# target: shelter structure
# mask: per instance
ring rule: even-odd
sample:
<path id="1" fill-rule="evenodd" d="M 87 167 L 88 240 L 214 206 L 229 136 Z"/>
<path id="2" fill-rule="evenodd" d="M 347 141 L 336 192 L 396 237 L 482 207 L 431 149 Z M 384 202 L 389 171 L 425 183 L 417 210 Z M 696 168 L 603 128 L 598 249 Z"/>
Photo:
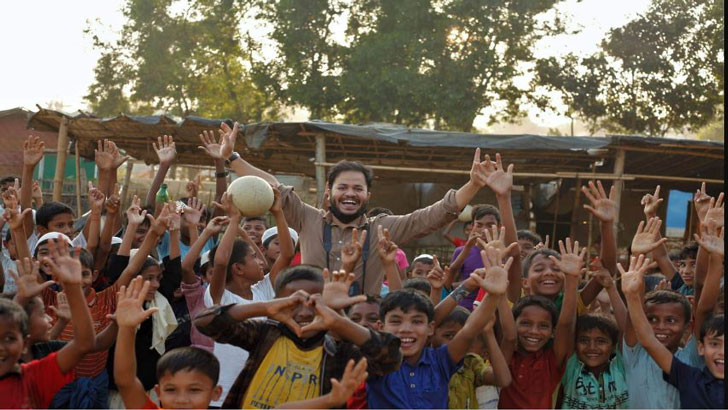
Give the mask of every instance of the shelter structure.
<path id="1" fill-rule="evenodd" d="M 533 227 L 533 205 L 539 184 L 556 183 L 558 191 L 542 209 L 551 209 L 554 235 L 557 225 L 579 223 L 575 210 L 582 209 L 580 195 L 568 194 L 590 179 L 610 180 L 616 184 L 618 204 L 625 189 L 637 192 L 650 190 L 660 183 L 665 193 L 668 188 L 693 192 L 702 181 L 708 182 L 708 191 L 713 195 L 720 191 L 724 181 L 724 143 L 622 135 L 609 135 L 605 137 L 552 137 L 533 135 L 498 135 L 415 129 L 389 124 L 339 124 L 321 121 L 241 124 L 236 150 L 248 161 L 259 168 L 278 173 L 310 176 L 316 179 L 318 196 L 323 194 L 326 168 L 343 159 L 361 161 L 375 170 L 376 184 L 431 183 L 457 187 L 466 180 L 474 149 L 479 146 L 484 153 L 501 153 L 505 162 L 515 164 L 514 183 L 523 187 L 521 196 L 523 227 Z M 123 114 L 110 118 L 99 118 L 83 113 L 72 115 L 40 108 L 30 119 L 27 126 L 38 130 L 59 132 L 59 149 L 69 138 L 75 141 L 79 156 L 92 158 L 98 138 L 111 138 L 128 154 L 149 164 L 157 161 L 152 145 L 159 135 L 174 135 L 178 153 L 178 164 L 210 165 L 210 159 L 198 149 L 200 132 L 204 130 L 217 129 L 222 121 L 232 125 L 229 119 L 209 119 L 192 116 L 181 119 L 164 116 L 132 116 Z M 626 210 L 622 210 L 619 217 L 624 218 Z"/>

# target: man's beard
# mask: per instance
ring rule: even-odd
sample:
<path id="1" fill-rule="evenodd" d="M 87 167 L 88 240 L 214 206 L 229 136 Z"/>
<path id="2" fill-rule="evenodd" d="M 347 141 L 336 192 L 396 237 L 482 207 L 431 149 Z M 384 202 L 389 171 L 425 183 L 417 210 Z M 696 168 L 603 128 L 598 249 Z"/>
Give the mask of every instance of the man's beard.
<path id="1" fill-rule="evenodd" d="M 365 202 L 357 211 L 356 213 L 350 215 L 344 214 L 334 205 L 330 205 L 329 210 L 337 219 L 345 224 L 347 224 L 357 219 L 362 215 L 366 213 L 367 209 Z"/>

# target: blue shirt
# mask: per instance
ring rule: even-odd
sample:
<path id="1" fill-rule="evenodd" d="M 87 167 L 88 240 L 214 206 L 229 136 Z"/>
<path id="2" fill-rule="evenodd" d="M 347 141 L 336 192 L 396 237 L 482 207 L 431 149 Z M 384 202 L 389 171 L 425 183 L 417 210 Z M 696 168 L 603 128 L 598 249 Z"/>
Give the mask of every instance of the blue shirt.
<path id="1" fill-rule="evenodd" d="M 682 362 L 677 356 L 673 356 L 672 364 L 669 375 L 664 374 L 665 380 L 669 383 L 677 388 L 679 392 L 681 407 L 691 409 L 703 408 L 707 409 L 714 408 L 725 408 L 724 381 L 719 379 L 712 375 L 706 367 L 702 369 L 688 365 Z"/>
<path id="2" fill-rule="evenodd" d="M 680 408 L 680 396 L 678 390 L 662 378 L 663 372 L 645 349 L 638 343 L 631 347 L 624 342 L 622 346 L 622 354 L 629 396 L 629 407 L 641 409 L 656 408 L 670 408 L 675 409 Z M 704 362 L 697 352 L 697 345 L 693 336 L 687 345 L 676 352 L 675 356 L 685 363 L 698 367 L 704 366 Z"/>
<path id="3" fill-rule="evenodd" d="M 165 257 L 169 256 L 170 248 L 170 238 L 169 231 L 165 231 L 161 242 L 157 247 L 157 251 L 160 261 Z M 214 248 L 215 246 L 215 238 L 210 238 L 205 244 L 201 250 L 200 255 Z M 183 259 L 189 251 L 190 246 L 186 245 L 180 240 L 180 258 Z"/>
<path id="4" fill-rule="evenodd" d="M 370 378 L 367 382 L 367 401 L 370 409 L 385 408 L 430 409 L 448 409 L 448 386 L 450 378 L 461 364 L 452 361 L 447 349 L 447 344 L 436 349 L 429 347 L 425 347 L 417 364 L 413 368 L 404 360 L 398 370 L 383 376 Z"/>

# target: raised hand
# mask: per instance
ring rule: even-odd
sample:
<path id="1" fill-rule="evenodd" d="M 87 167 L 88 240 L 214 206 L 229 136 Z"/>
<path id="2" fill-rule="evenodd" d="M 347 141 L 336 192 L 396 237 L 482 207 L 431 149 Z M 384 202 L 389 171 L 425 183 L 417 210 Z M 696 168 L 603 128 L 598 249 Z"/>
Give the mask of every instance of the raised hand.
<path id="1" fill-rule="evenodd" d="M 281 195 L 279 190 L 277 187 L 271 186 L 272 189 L 274 194 L 274 200 L 269 210 L 271 213 L 275 213 L 282 212 L 282 210 Z"/>
<path id="2" fill-rule="evenodd" d="M 351 242 L 345 243 L 341 250 L 341 258 L 342 266 L 346 268 L 349 271 L 353 270 L 362 253 L 362 248 L 365 242 L 367 234 L 367 230 L 363 230 L 360 235 L 358 231 L 355 227 L 352 232 Z"/>
<path id="3" fill-rule="evenodd" d="M 70 306 L 68 303 L 68 298 L 64 292 L 56 293 L 57 306 L 48 306 L 54 313 L 60 321 L 67 323 L 71 321 L 71 315 Z"/>
<path id="4" fill-rule="evenodd" d="M 485 165 L 483 168 L 486 175 L 486 184 L 495 194 L 501 196 L 509 193 L 513 185 L 513 164 L 508 165 L 507 170 L 504 171 L 500 153 L 496 153 L 495 159 L 496 159 L 495 163 L 491 162 L 488 155 L 485 156 Z"/>
<path id="5" fill-rule="evenodd" d="M 179 231 L 181 226 L 181 217 L 180 212 L 176 209 L 176 205 L 171 201 L 167 206 L 169 211 L 167 216 L 169 223 L 168 229 L 170 232 Z"/>
<path id="6" fill-rule="evenodd" d="M 701 225 L 702 230 L 701 235 L 694 234 L 695 239 L 701 247 L 711 254 L 719 255 L 722 259 L 724 255 L 724 228 L 718 229 L 715 223 Z"/>
<path id="7" fill-rule="evenodd" d="M 48 248 L 49 254 L 43 258 L 44 266 L 47 266 L 53 276 L 65 285 L 80 285 L 82 282 L 82 267 L 79 259 L 80 247 L 74 249 L 73 256 L 69 251 L 69 245 L 65 240 L 49 239 L 48 244 Z"/>
<path id="8" fill-rule="evenodd" d="M 223 139 L 222 130 L 221 130 L 219 139 L 216 139 L 213 131 L 209 131 L 205 130 L 199 136 L 200 140 L 203 145 L 197 147 L 202 150 L 213 159 L 220 159 L 225 160 L 230 156 L 223 157 L 221 154 L 221 150 Z"/>
<path id="9" fill-rule="evenodd" d="M 509 253 L 519 245 L 516 241 L 512 243 L 507 247 L 504 245 L 506 228 L 502 226 L 499 230 L 494 224 L 490 229 L 485 229 L 484 232 L 485 237 L 485 241 L 479 238 L 477 240 L 483 250 L 489 247 L 498 249 L 501 253 L 505 255 Z"/>
<path id="10" fill-rule="evenodd" d="M 101 215 L 106 197 L 100 190 L 94 187 L 93 183 L 90 180 L 88 183 L 88 200 L 91 211 L 91 213 L 97 215 Z"/>
<path id="11" fill-rule="evenodd" d="M 159 159 L 160 164 L 166 165 L 170 165 L 174 160 L 176 156 L 176 149 L 174 140 L 172 136 L 166 135 L 161 136 L 163 137 L 158 137 L 158 142 L 152 144 L 155 151 Z"/>
<path id="12" fill-rule="evenodd" d="M 301 328 L 294 319 L 294 317 L 297 307 L 301 304 L 306 304 L 309 296 L 305 291 L 299 290 L 288 297 L 282 298 L 276 298 L 266 303 L 266 312 L 268 317 L 279 322 L 287 325 L 297 336 L 301 337 Z"/>
<path id="13" fill-rule="evenodd" d="M 721 229 L 724 225 L 724 193 L 721 192 L 717 199 L 710 199 L 708 208 L 703 221 L 701 221 L 701 224 L 708 225 L 712 224 Z"/>
<path id="14" fill-rule="evenodd" d="M 704 222 L 706 214 L 709 208 L 710 202 L 712 198 L 706 192 L 706 186 L 705 182 L 703 182 L 700 189 L 697 190 L 693 198 L 693 203 L 699 220 L 702 224 Z"/>
<path id="15" fill-rule="evenodd" d="M 198 172 L 193 180 L 187 182 L 185 188 L 186 193 L 188 198 L 197 197 L 199 192 L 199 188 L 201 184 L 201 172 Z"/>
<path id="16" fill-rule="evenodd" d="M 105 208 L 108 214 L 118 214 L 121 204 L 119 194 L 119 185 L 120 184 L 116 183 L 113 190 L 112 190 L 111 194 L 107 199 L 105 203 Z"/>
<path id="17" fill-rule="evenodd" d="M 540 242 L 536 245 L 534 246 L 534 250 L 545 249 L 550 249 L 550 236 L 547 234 L 545 237 L 544 241 Z"/>
<path id="18" fill-rule="evenodd" d="M 367 368 L 367 360 L 363 356 L 355 366 L 354 364 L 354 360 L 350 359 L 347 363 L 344 373 L 340 381 L 333 378 L 331 380 L 331 389 L 330 393 L 331 397 L 331 402 L 335 405 L 339 405 L 346 402 L 353 394 L 356 390 L 368 377 Z"/>
<path id="19" fill-rule="evenodd" d="M 36 205 L 43 202 L 43 196 L 39 181 L 35 180 L 34 179 L 32 186 L 32 193 L 31 191 L 32 199 L 36 201 Z"/>
<path id="20" fill-rule="evenodd" d="M 213 204 L 224 212 L 228 217 L 233 218 L 240 218 L 241 214 L 238 208 L 234 204 L 232 200 L 232 195 L 226 192 L 221 196 L 220 203 L 214 201 Z"/>
<path id="21" fill-rule="evenodd" d="M 447 266 L 443 269 L 440 264 L 438 260 L 436 254 L 433 257 L 433 269 L 429 271 L 426 277 L 432 288 L 439 289 L 443 288 L 449 274 L 449 269 Z"/>
<path id="22" fill-rule="evenodd" d="M 217 216 L 219 217 L 212 218 L 207 225 L 204 230 L 205 231 L 211 235 L 209 236 L 214 236 L 220 233 L 230 221 L 230 218 L 226 216 Z"/>
<path id="23" fill-rule="evenodd" d="M 656 263 L 651 263 L 649 258 L 646 258 L 642 253 L 637 257 L 633 256 L 631 257 L 628 271 L 626 273 L 620 262 L 616 265 L 621 275 L 622 291 L 626 294 L 640 294 L 644 293 L 644 286 L 645 288 L 644 277 L 645 273 L 656 265 Z"/>
<path id="24" fill-rule="evenodd" d="M 614 284 L 614 280 L 609 271 L 601 265 L 601 262 L 597 262 L 596 270 L 588 272 L 588 276 L 595 279 L 604 289 L 610 289 Z"/>
<path id="25" fill-rule="evenodd" d="M 474 183 L 477 187 L 481 188 L 487 185 L 487 179 L 488 173 L 486 169 L 486 161 L 480 161 L 481 153 L 480 148 L 476 148 L 474 155 L 473 161 L 470 172 L 470 181 Z"/>
<path id="26" fill-rule="evenodd" d="M 508 286 L 508 271 L 513 261 L 513 257 L 509 257 L 505 264 L 502 260 L 503 253 L 499 250 L 492 247 L 488 247 L 480 252 L 481 258 L 485 267 L 484 278 L 481 272 L 473 272 L 470 276 L 475 282 L 487 292 L 494 295 L 504 295 Z"/>
<path id="27" fill-rule="evenodd" d="M 666 242 L 667 238 L 658 239 L 660 234 L 659 231 L 661 224 L 661 220 L 657 217 L 653 217 L 648 220 L 646 224 L 643 220 L 640 223 L 631 245 L 631 252 L 634 254 L 645 254 L 654 250 L 659 246 Z"/>
<path id="28" fill-rule="evenodd" d="M 309 324 L 301 328 L 301 333 L 310 333 L 330 330 L 335 324 L 340 317 L 331 307 L 327 306 L 322 295 L 311 295 L 308 303 L 314 308 L 316 315 L 313 321 Z M 366 295 L 360 295 L 359 298 L 363 297 L 366 301 Z"/>
<path id="29" fill-rule="evenodd" d="M 614 221 L 616 214 L 615 189 L 614 184 L 610 189 L 608 197 L 602 185 L 601 181 L 598 180 L 596 186 L 593 181 L 588 181 L 589 189 L 583 186 L 581 188 L 582 191 L 589 200 L 592 205 L 583 205 L 583 207 L 591 212 L 596 218 L 605 223 Z"/>
<path id="30" fill-rule="evenodd" d="M 566 246 L 563 241 L 559 241 L 560 252 L 561 254 L 561 259 L 555 257 L 551 255 L 549 259 L 555 263 L 565 275 L 575 276 L 579 277 L 584 270 L 585 261 L 584 260 L 586 253 L 586 248 L 582 248 L 579 252 L 579 242 L 575 241 L 572 246 L 571 238 L 566 237 Z"/>
<path id="31" fill-rule="evenodd" d="M 204 205 L 198 198 L 194 197 L 188 197 L 187 204 L 183 207 L 182 212 L 185 222 L 191 225 L 196 226 L 200 221 Z"/>
<path id="32" fill-rule="evenodd" d="M 232 130 L 227 124 L 223 122 L 220 127 L 221 142 L 219 150 L 220 158 L 226 159 L 230 157 L 233 153 L 238 133 L 238 129 L 239 127 L 237 122 L 235 122 Z"/>
<path id="33" fill-rule="evenodd" d="M 391 241 L 391 237 L 388 229 L 384 228 L 380 225 L 378 225 L 378 243 L 377 250 L 381 259 L 385 264 L 390 263 L 395 263 L 398 247 L 395 243 Z"/>
<path id="34" fill-rule="evenodd" d="M 28 258 L 22 258 L 24 259 L 15 261 L 17 273 L 12 270 L 9 270 L 10 276 L 14 279 L 17 286 L 17 296 L 22 299 L 27 300 L 41 294 L 44 289 L 56 283 L 52 280 L 41 283 L 38 282 L 39 274 L 39 261 L 32 261 Z"/>
<path id="35" fill-rule="evenodd" d="M 665 279 L 663 279 L 659 281 L 653 290 L 671 290 L 671 284 Z"/>
<path id="36" fill-rule="evenodd" d="M 44 143 L 38 136 L 34 136 L 30 135 L 26 140 L 23 145 L 23 161 L 24 165 L 33 166 L 37 165 L 43 157 L 45 148 Z"/>
<path id="37" fill-rule="evenodd" d="M 172 222 L 170 218 L 170 213 L 176 213 L 176 209 L 175 205 L 167 203 L 163 205 L 160 213 L 156 219 L 152 215 L 148 214 L 146 216 L 150 221 L 150 230 L 157 235 L 160 236 L 162 235 L 169 229 Z"/>
<path id="38" fill-rule="evenodd" d="M 120 151 L 114 142 L 110 140 L 108 140 L 104 143 L 109 145 L 107 149 L 112 153 L 113 158 L 112 165 L 112 169 L 117 169 L 125 162 L 131 157 L 122 155 Z"/>
<path id="39" fill-rule="evenodd" d="M 355 274 L 342 271 L 334 271 L 330 274 L 328 269 L 323 269 L 324 285 L 322 299 L 325 304 L 333 309 L 338 310 L 343 309 L 354 304 L 366 301 L 366 295 L 349 296 L 348 291 L 355 278 Z"/>
<path id="40" fill-rule="evenodd" d="M 3 218 L 5 222 L 9 224 L 11 230 L 16 230 L 23 227 L 23 221 L 25 216 L 33 210 L 27 207 L 22 213 L 18 212 L 19 205 L 17 192 L 14 188 L 9 188 L 4 192 L 2 193 L 2 197 L 4 205 L 4 209 Z"/>
<path id="41" fill-rule="evenodd" d="M 137 276 L 131 282 L 128 287 L 122 285 L 117 293 L 117 306 L 114 317 L 119 327 L 135 328 L 149 318 L 150 316 L 159 310 L 155 307 L 144 310 L 143 305 L 151 283 L 143 280 L 141 276 Z"/>
<path id="42" fill-rule="evenodd" d="M 147 211 L 141 209 L 141 201 L 138 196 L 134 195 L 130 206 L 126 212 L 128 226 L 129 225 L 139 226 L 143 222 L 147 215 Z"/>
<path id="43" fill-rule="evenodd" d="M 659 198 L 660 190 L 660 185 L 657 185 L 654 194 L 645 194 L 641 200 L 641 203 L 644 207 L 643 211 L 645 215 L 648 219 L 655 216 L 659 205 L 663 200 L 662 198 Z"/>

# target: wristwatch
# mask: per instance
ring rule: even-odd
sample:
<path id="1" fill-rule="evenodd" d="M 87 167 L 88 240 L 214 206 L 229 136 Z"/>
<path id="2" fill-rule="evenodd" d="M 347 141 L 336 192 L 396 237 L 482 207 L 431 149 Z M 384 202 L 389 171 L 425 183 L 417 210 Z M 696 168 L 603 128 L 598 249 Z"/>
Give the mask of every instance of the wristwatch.
<path id="1" fill-rule="evenodd" d="M 231 162 L 235 160 L 240 158 L 240 156 L 237 152 L 233 152 L 231 156 L 227 159 L 225 160 L 225 164 L 226 166 L 230 166 Z"/>

